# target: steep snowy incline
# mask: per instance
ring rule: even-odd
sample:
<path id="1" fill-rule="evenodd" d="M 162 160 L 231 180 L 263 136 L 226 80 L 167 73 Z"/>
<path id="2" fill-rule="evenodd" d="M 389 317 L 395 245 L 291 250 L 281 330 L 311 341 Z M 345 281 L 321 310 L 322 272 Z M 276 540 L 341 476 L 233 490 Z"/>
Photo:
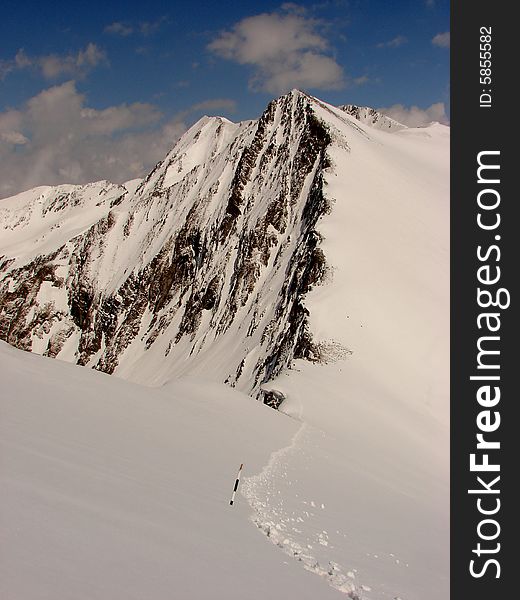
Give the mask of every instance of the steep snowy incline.
<path id="1" fill-rule="evenodd" d="M 348 150 L 334 143 L 328 148 L 333 170 L 325 176 L 326 195 L 333 200 L 333 213 L 320 221 L 319 230 L 323 238 L 321 245 L 331 269 L 331 282 L 313 289 L 306 297 L 306 304 L 311 314 L 312 333 L 318 339 L 336 339 L 354 353 L 346 364 L 362 364 L 384 382 L 387 389 L 408 400 L 413 408 L 427 403 L 433 415 L 445 423 L 448 414 L 449 342 L 449 128 L 438 123 L 426 128 L 400 130 L 390 135 L 374 130 L 370 140 L 351 136 Z M 337 111 L 338 120 L 330 124 L 344 129 L 341 112 Z"/>
<path id="2" fill-rule="evenodd" d="M 289 555 L 295 548 L 306 555 L 305 564 L 339 588 L 346 581 L 360 581 L 367 589 L 363 597 L 376 600 L 399 597 L 405 600 L 435 600 L 449 596 L 449 128 L 437 124 L 421 129 L 404 129 L 391 134 L 374 131 L 365 139 L 350 137 L 348 149 L 334 142 L 328 151 L 332 167 L 325 180 L 326 194 L 335 200 L 332 213 L 320 220 L 321 245 L 329 266 L 328 281 L 310 291 L 305 300 L 314 339 L 334 340 L 350 349 L 345 359 L 320 366 L 297 360 L 292 370 L 268 384 L 288 397 L 280 409 L 305 422 L 306 431 L 275 470 L 288 475 L 278 481 L 253 479 L 245 488 L 256 511 L 255 520 L 262 530 L 282 524 L 283 547 Z M 351 127 L 340 111 L 323 105 L 332 133 Z M 341 566 L 329 574 L 329 562 Z M 334 344 L 329 349 L 334 359 Z"/>
<path id="3" fill-rule="evenodd" d="M 243 461 L 246 473 L 259 472 L 273 448 L 285 446 L 298 427 L 294 421 L 225 386 L 197 381 L 179 382 L 160 389 L 147 388 L 72 365 L 20 352 L 0 341 L 0 377 L 3 385 L 0 403 L 0 529 L 0 597 L 7 599 L 39 600 L 46 598 L 84 600 L 170 600 L 174 599 L 199 600 L 264 600 L 268 598 L 328 599 L 341 598 L 340 594 L 280 555 L 260 537 L 246 519 L 251 509 L 242 497 L 230 508 L 229 499 L 238 465 Z"/>

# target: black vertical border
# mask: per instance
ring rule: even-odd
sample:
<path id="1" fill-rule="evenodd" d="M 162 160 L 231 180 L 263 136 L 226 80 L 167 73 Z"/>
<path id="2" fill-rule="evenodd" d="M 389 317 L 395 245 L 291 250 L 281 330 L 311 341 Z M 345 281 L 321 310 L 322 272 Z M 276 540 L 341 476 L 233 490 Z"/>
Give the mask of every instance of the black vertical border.
<path id="1" fill-rule="evenodd" d="M 512 186 L 520 167 L 515 164 L 520 156 L 520 144 L 513 143 L 516 136 L 519 140 L 520 109 L 515 104 L 515 85 L 519 82 L 517 61 L 519 54 L 517 43 L 520 35 L 513 11 L 514 4 L 499 1 L 453 0 L 451 6 L 451 547 L 451 600 L 488 600 L 517 597 L 515 576 L 520 570 L 516 565 L 516 508 L 520 503 L 514 492 L 514 485 L 520 478 L 515 456 L 520 456 L 520 429 L 515 434 L 517 405 L 520 401 L 515 379 L 516 370 L 520 372 L 520 345 L 517 312 L 517 282 L 520 271 L 520 220 L 515 219 L 520 203 L 519 192 Z M 476 449 L 476 417 L 481 408 L 476 401 L 477 384 L 468 378 L 476 374 L 477 340 L 480 334 L 477 325 L 478 308 L 477 301 L 477 268 L 483 264 L 477 260 L 477 245 L 490 246 L 496 232 L 500 234 L 501 262 L 501 286 L 510 290 L 511 307 L 501 311 L 500 350 L 501 400 L 499 405 L 501 424 L 497 437 L 502 447 L 491 456 L 501 463 L 500 497 L 502 506 L 496 517 L 501 527 L 499 553 L 487 556 L 499 559 L 501 572 L 496 579 L 496 568 L 489 568 L 481 579 L 470 576 L 469 565 L 478 542 L 477 525 L 483 517 L 476 508 L 477 496 L 468 495 L 468 489 L 475 489 L 477 473 L 470 473 L 469 456 Z M 501 217 L 500 231 L 491 233 L 480 230 L 477 224 L 477 195 L 482 186 L 477 184 L 477 154 L 485 150 L 500 150 L 500 185 L 496 186 L 501 198 L 499 210 Z M 492 27 L 492 108 L 480 108 L 479 99 L 484 87 L 480 82 L 480 27 Z"/>

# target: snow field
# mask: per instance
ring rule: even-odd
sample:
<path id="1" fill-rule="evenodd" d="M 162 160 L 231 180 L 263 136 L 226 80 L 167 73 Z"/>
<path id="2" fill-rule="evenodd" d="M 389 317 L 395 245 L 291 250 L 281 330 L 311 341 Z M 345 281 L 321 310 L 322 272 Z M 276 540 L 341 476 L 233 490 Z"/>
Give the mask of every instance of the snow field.
<path id="1" fill-rule="evenodd" d="M 0 597 L 8 599 L 39 600 L 46 598 L 73 598 L 77 600 L 153 600 L 262 599 L 273 596 L 308 599 L 337 598 L 337 593 L 294 563 L 285 564 L 269 544 L 265 544 L 249 522 L 250 507 L 239 494 L 233 508 L 228 505 L 239 463 L 245 462 L 245 474 L 260 472 L 273 448 L 285 446 L 299 426 L 294 421 L 223 385 L 196 381 L 178 382 L 159 389 L 147 388 L 80 367 L 15 350 L 1 342 L 0 351 L 1 400 L 0 405 L 0 484 L 3 490 L 0 505 Z"/>

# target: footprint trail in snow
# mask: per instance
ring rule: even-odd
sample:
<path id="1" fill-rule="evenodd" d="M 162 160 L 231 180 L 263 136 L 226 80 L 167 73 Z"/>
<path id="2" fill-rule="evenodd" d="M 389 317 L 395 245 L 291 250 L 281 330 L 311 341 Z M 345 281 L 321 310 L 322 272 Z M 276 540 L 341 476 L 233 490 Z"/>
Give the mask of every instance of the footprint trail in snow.
<path id="1" fill-rule="evenodd" d="M 371 591 L 369 587 L 357 583 L 357 569 L 346 569 L 333 560 L 334 554 L 333 535 L 322 527 L 324 520 L 320 519 L 327 507 L 319 498 L 313 499 L 302 497 L 301 488 L 292 476 L 295 471 L 301 473 L 301 465 L 306 462 L 308 453 L 315 443 L 316 437 L 324 434 L 303 422 L 288 446 L 273 452 L 268 463 L 259 474 L 243 479 L 242 494 L 248 501 L 254 511 L 252 520 L 265 536 L 287 554 L 300 562 L 304 568 L 324 578 L 331 586 L 353 599 L 360 600 L 366 598 L 364 592 Z M 341 535 L 340 531 L 334 530 L 334 535 Z"/>

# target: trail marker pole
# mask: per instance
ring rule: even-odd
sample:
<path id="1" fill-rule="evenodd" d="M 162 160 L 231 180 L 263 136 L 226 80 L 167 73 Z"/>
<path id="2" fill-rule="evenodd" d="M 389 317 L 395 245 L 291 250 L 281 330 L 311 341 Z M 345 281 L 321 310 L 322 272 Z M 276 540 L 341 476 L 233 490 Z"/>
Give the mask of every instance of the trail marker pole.
<path id="1" fill-rule="evenodd" d="M 234 504 L 235 496 L 237 490 L 239 485 L 240 478 L 241 472 L 243 468 L 243 464 L 241 464 L 237 474 L 237 476 L 234 487 L 230 503 L 231 507 Z"/>

